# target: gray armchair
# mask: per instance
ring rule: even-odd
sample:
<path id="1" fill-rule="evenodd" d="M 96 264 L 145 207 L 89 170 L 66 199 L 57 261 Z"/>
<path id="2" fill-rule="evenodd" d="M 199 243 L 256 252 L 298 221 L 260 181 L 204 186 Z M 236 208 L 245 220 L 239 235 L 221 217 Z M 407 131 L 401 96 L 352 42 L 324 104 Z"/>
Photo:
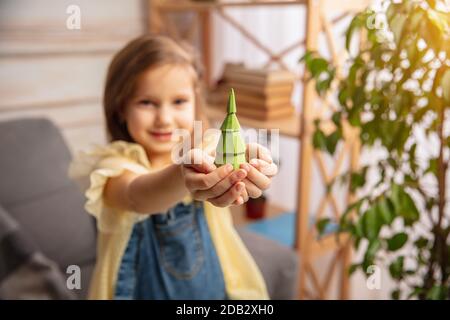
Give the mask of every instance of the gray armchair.
<path id="1" fill-rule="evenodd" d="M 76 184 L 67 177 L 67 170 L 71 157 L 70 153 L 57 127 L 48 120 L 44 119 L 23 119 L 0 123 L 0 175 L 2 179 L 0 185 L 0 204 L 11 219 L 15 221 L 20 228 L 20 234 L 28 238 L 27 243 L 32 245 L 46 257 L 60 268 L 62 276 L 66 275 L 67 265 L 78 265 L 81 269 L 81 290 L 75 290 L 77 297 L 81 298 L 85 297 L 89 280 L 95 261 L 96 237 L 94 220 L 83 209 L 84 200 L 79 188 Z M 26 243 L 21 245 L 17 250 L 24 250 Z"/>
<path id="2" fill-rule="evenodd" d="M 83 210 L 84 199 L 77 185 L 67 177 L 67 170 L 71 159 L 71 155 L 57 127 L 47 119 L 21 119 L 12 121 L 0 122 L 0 175 L 2 179 L 0 183 L 0 298 L 72 298 L 83 299 L 86 295 L 90 278 L 95 262 L 96 235 L 95 220 Z M 269 294 L 273 299 L 290 299 L 295 297 L 297 266 L 296 256 L 290 249 L 241 228 L 239 233 L 260 268 L 268 286 Z M 81 269 L 81 289 L 71 291 L 66 288 L 67 269 L 68 265 L 78 265 Z"/>

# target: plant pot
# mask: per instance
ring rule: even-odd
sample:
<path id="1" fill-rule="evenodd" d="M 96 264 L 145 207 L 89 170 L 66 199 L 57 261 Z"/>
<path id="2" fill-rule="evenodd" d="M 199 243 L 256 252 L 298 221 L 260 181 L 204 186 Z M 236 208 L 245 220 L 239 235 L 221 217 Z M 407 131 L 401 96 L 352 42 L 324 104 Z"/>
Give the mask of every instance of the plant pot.
<path id="1" fill-rule="evenodd" d="M 251 198 L 247 201 L 246 206 L 246 217 L 249 219 L 261 219 L 265 217 L 266 213 L 266 207 L 267 199 L 263 194 L 262 196 L 256 199 Z"/>

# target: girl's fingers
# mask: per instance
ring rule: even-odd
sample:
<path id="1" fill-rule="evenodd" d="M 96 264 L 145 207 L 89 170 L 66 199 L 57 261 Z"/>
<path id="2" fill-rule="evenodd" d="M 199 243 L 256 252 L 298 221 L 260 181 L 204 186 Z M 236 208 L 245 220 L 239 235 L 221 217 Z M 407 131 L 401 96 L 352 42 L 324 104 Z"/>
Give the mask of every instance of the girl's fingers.
<path id="1" fill-rule="evenodd" d="M 250 159 L 250 164 L 257 169 L 263 174 L 269 177 L 271 177 L 275 176 L 278 172 L 278 166 L 274 163 L 269 163 L 263 160 L 257 159 L 252 159 L 251 161 Z"/>
<path id="2" fill-rule="evenodd" d="M 230 205 L 235 206 L 242 205 L 244 202 L 245 204 L 245 202 L 242 197 L 243 196 L 239 196 L 237 200 L 236 200 Z"/>
<path id="3" fill-rule="evenodd" d="M 253 183 L 249 180 L 248 179 L 244 179 L 243 181 L 246 187 L 247 196 L 251 198 L 259 198 L 262 194 L 262 190 L 260 189 Z M 247 200 L 248 202 L 248 197 Z"/>
<path id="4" fill-rule="evenodd" d="M 246 188 L 243 188 L 243 192 L 242 190 L 241 195 L 230 205 L 241 205 L 245 203 L 249 200 L 249 196 L 247 192 Z M 246 180 L 245 178 L 243 182 Z"/>
<path id="5" fill-rule="evenodd" d="M 243 199 L 244 203 L 245 203 L 249 200 L 249 196 L 248 192 L 246 188 L 244 188 L 241 196 Z"/>
<path id="6" fill-rule="evenodd" d="M 206 199 L 215 198 L 223 194 L 233 186 L 237 183 L 243 180 L 247 176 L 247 172 L 243 169 L 240 169 L 234 172 L 233 172 L 215 184 L 212 188 L 205 190 L 198 191 L 196 194 L 200 199 Z"/>
<path id="7" fill-rule="evenodd" d="M 232 165 L 224 165 L 207 174 L 197 172 L 192 168 L 186 168 L 185 178 L 186 186 L 192 193 L 198 190 L 208 190 L 214 186 L 229 175 L 233 170 Z"/>
<path id="8" fill-rule="evenodd" d="M 246 203 L 249 199 L 249 195 L 246 188 L 247 187 L 243 188 L 242 193 L 241 191 L 240 199 L 241 197 L 243 202 L 239 204 Z M 245 178 L 242 182 L 244 183 L 245 186 L 245 180 L 246 180 Z M 236 203 L 236 205 L 240 205 L 238 204 Z M 239 198 L 238 199 L 239 201 Z"/>
<path id="9" fill-rule="evenodd" d="M 214 205 L 220 207 L 224 207 L 228 206 L 232 204 L 237 200 L 243 203 L 243 200 L 241 196 L 242 191 L 246 188 L 243 182 L 238 182 L 231 188 L 223 194 L 221 196 L 207 200 L 209 201 Z"/>
<path id="10" fill-rule="evenodd" d="M 211 172 L 217 168 L 214 163 L 214 157 L 209 155 L 201 149 L 191 149 L 186 155 L 183 161 L 184 165 L 193 169 L 198 172 L 207 173 Z"/>
<path id="11" fill-rule="evenodd" d="M 253 166 L 246 163 L 241 165 L 241 167 L 247 171 L 247 179 L 251 181 L 255 186 L 261 190 L 265 190 L 269 187 L 271 183 L 271 179 L 262 173 L 254 167 Z"/>
<path id="12" fill-rule="evenodd" d="M 265 147 L 259 144 L 255 143 L 248 143 L 247 146 L 246 153 L 246 157 L 247 161 L 250 159 L 256 158 L 257 159 L 261 159 L 269 163 L 273 162 L 271 154 L 269 150 Z"/>

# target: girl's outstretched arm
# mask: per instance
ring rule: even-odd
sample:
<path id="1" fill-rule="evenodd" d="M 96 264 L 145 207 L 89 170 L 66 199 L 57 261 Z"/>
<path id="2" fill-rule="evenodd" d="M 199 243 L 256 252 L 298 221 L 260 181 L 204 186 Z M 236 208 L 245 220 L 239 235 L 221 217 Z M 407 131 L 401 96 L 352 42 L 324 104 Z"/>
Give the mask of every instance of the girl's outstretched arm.
<path id="1" fill-rule="evenodd" d="M 181 169 L 181 165 L 173 164 L 160 170 L 146 174 L 138 174 L 128 171 L 117 177 L 109 179 L 105 187 L 104 194 L 104 198 L 107 205 L 112 207 L 119 208 L 123 210 L 146 214 L 153 214 L 165 212 L 169 208 L 173 206 L 182 199 L 186 195 L 188 191 L 184 184 Z"/>
<path id="2" fill-rule="evenodd" d="M 192 149 L 187 155 L 185 164 L 172 164 L 163 169 L 146 174 L 138 174 L 126 171 L 121 176 L 109 179 L 104 189 L 104 198 L 107 205 L 113 207 L 145 214 L 153 214 L 165 212 L 190 193 L 194 200 L 209 201 L 215 205 L 223 207 L 231 205 L 239 198 L 245 186 L 242 181 L 247 175 L 246 171 L 242 169 L 233 172 L 232 167 L 224 166 L 217 168 L 214 164 L 214 159 L 199 149 Z"/>

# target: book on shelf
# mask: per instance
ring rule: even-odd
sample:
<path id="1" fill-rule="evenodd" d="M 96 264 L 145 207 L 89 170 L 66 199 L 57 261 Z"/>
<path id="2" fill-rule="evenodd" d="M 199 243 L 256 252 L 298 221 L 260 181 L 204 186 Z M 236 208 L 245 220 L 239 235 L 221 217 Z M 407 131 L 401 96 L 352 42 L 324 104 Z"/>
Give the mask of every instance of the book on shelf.
<path id="1" fill-rule="evenodd" d="M 292 102 L 292 95 L 295 79 L 295 75 L 289 71 L 277 69 L 268 69 L 264 68 L 256 69 L 247 68 L 242 64 L 236 64 L 228 63 L 225 67 L 222 78 L 216 88 L 212 91 L 208 93 L 208 102 L 214 105 L 222 105 L 226 103 L 228 90 L 233 87 L 236 92 L 236 102 L 239 107 L 239 114 L 245 117 L 260 120 L 269 120 L 292 116 L 295 112 Z"/>
<path id="2" fill-rule="evenodd" d="M 231 87 L 241 94 L 251 94 L 257 96 L 263 97 L 274 96 L 284 96 L 288 95 L 291 96 L 293 91 L 293 83 L 289 83 L 287 84 L 274 86 L 272 85 L 254 85 L 247 83 L 242 83 L 234 81 L 230 81 L 225 83 L 227 87 Z"/>
<path id="3" fill-rule="evenodd" d="M 242 64 L 238 64 L 226 63 L 223 74 L 223 79 L 228 82 L 235 82 L 253 85 L 253 86 L 284 85 L 293 84 L 296 78 L 292 72 L 285 70 L 278 69 L 258 68 L 247 68 Z"/>
<path id="4" fill-rule="evenodd" d="M 244 104 L 246 107 L 254 109 L 266 109 L 270 110 L 273 109 L 277 109 L 292 105 L 291 98 L 290 96 L 282 97 L 276 97 L 272 99 L 268 99 L 262 98 L 255 96 L 249 96 L 242 94 L 236 96 L 236 101 L 238 105 Z M 220 105 L 226 104 L 227 100 L 226 96 L 221 92 L 219 93 L 217 92 L 209 96 L 207 100 L 209 104 Z"/>
<path id="5" fill-rule="evenodd" d="M 239 91 L 239 95 L 236 95 L 236 101 L 240 104 L 244 104 L 249 107 L 261 109 L 276 109 L 287 105 L 291 105 L 291 95 L 281 96 L 275 96 L 261 97 L 250 95 L 240 92 Z"/>
<path id="6" fill-rule="evenodd" d="M 274 109 L 260 109 L 248 107 L 244 104 L 239 104 L 238 111 L 241 116 L 253 119 L 258 120 L 268 121 L 277 119 L 284 118 L 291 116 L 295 113 L 295 109 L 292 105 L 288 105 L 282 108 Z"/>
<path id="7" fill-rule="evenodd" d="M 262 108 L 274 108 L 291 103 L 292 93 L 288 92 L 284 94 L 275 94 L 265 95 L 257 94 L 244 90 L 239 86 L 230 85 L 226 83 L 222 83 L 220 87 L 216 88 L 213 92 L 208 92 L 208 100 L 214 103 L 226 103 L 227 99 L 227 93 L 229 88 L 233 88 L 236 93 L 236 100 L 239 104 L 241 102 L 255 107 Z"/>
<path id="8" fill-rule="evenodd" d="M 295 113 L 295 109 L 290 101 L 289 102 L 274 108 L 264 108 L 259 105 L 250 105 L 241 101 L 236 100 L 239 110 L 239 115 L 249 118 L 257 120 L 271 120 L 289 117 Z M 222 94 L 218 95 L 216 92 L 208 97 L 208 102 L 210 107 L 222 109 L 224 104 L 226 100 Z"/>

